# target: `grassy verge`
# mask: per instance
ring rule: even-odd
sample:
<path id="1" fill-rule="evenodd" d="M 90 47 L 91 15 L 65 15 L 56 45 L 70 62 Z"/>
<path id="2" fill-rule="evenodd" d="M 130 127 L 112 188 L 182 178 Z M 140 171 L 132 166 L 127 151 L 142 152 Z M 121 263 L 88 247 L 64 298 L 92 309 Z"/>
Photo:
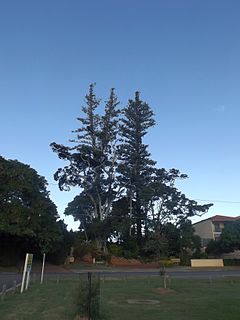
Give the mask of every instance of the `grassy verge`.
<path id="1" fill-rule="evenodd" d="M 157 276 L 151 276 L 144 278 L 131 278 L 106 280 L 101 285 L 101 299 L 100 301 L 102 312 L 108 320 L 156 320 L 160 319 L 175 320 L 198 320 L 202 319 L 215 320 L 239 320 L 240 308 L 239 300 L 240 298 L 240 278 L 226 278 L 209 280 L 207 279 L 172 279 L 170 284 L 171 292 L 155 292 L 156 288 L 162 287 L 162 279 Z M 5 300 L 0 302 L 0 319 L 9 320 L 28 320 L 32 319 L 37 320 L 53 319 L 62 320 L 74 319 L 77 311 L 77 307 L 76 302 L 78 289 L 78 281 L 71 281 L 65 280 L 58 283 L 51 281 L 47 282 L 43 285 L 36 284 L 27 292 L 21 295 L 18 293 L 7 295 Z M 160 304 L 152 305 L 146 305 L 143 300 L 158 300 Z M 141 304 L 128 304 L 128 299 L 133 299 L 142 300 Z"/>
<path id="2" fill-rule="evenodd" d="M 154 288 L 162 287 L 162 283 L 159 277 L 153 277 L 148 279 L 130 280 L 124 283 L 123 282 L 107 283 L 102 287 L 102 304 L 109 319 L 114 320 L 122 320 L 126 319 L 137 320 L 154 320 L 158 319 L 177 320 L 198 320 L 202 319 L 215 320 L 224 320 L 228 319 L 235 320 L 239 320 L 240 308 L 239 300 L 240 296 L 240 279 L 215 279 L 211 281 L 204 279 L 199 280 L 187 279 L 172 279 L 170 287 L 173 291 L 169 293 L 161 294 L 154 292 Z M 147 305 L 143 303 L 130 306 L 127 302 L 128 299 L 151 300 L 159 300 L 159 304 L 153 305 Z"/>
<path id="3" fill-rule="evenodd" d="M 30 290 L 21 294 L 18 291 L 14 294 L 11 293 L 7 294 L 4 301 L 0 301 L 0 319 L 9 320 L 28 320 L 32 319 L 37 320 L 72 320 L 76 314 L 77 306 L 76 308 L 77 282 L 65 280 L 58 283 L 54 281 L 48 281 L 42 285 L 38 284 L 34 284 L 30 289 Z"/>

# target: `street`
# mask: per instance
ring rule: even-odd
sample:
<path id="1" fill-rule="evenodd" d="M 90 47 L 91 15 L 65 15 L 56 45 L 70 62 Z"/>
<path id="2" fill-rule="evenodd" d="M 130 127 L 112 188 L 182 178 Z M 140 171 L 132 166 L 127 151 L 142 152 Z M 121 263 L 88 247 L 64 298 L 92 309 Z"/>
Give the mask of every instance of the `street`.
<path id="1" fill-rule="evenodd" d="M 143 270 L 135 269 L 131 270 L 113 270 L 109 271 L 103 270 L 73 270 L 73 272 L 67 273 L 45 273 L 45 280 L 48 279 L 59 281 L 65 279 L 78 280 L 86 276 L 88 272 L 92 272 L 94 274 L 100 274 L 101 277 L 123 277 L 150 276 L 159 275 L 159 270 L 154 269 L 148 270 Z M 174 269 L 168 268 L 170 269 L 166 269 L 166 275 L 173 278 L 206 278 L 229 277 L 240 277 L 240 269 L 230 269 L 222 268 L 224 269 L 202 270 L 188 269 L 172 268 Z M 4 284 L 9 288 L 14 285 L 14 280 L 18 285 L 21 281 L 22 275 L 18 273 L 0 273 L 0 293 Z M 35 282 L 40 280 L 40 273 L 32 273 L 31 277 L 31 281 Z"/>

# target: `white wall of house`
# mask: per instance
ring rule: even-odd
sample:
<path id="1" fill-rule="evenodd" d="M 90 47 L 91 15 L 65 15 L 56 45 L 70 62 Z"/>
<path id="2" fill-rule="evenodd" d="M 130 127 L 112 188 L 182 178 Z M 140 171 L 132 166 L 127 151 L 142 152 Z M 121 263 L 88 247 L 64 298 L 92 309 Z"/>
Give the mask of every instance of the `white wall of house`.
<path id="1" fill-rule="evenodd" d="M 207 219 L 207 220 L 202 221 L 193 225 L 195 232 L 195 234 L 199 236 L 202 240 L 204 242 L 205 242 L 204 240 L 208 241 L 206 240 L 214 239 L 213 226 L 211 219 Z M 205 243 L 202 244 L 205 246 Z"/>

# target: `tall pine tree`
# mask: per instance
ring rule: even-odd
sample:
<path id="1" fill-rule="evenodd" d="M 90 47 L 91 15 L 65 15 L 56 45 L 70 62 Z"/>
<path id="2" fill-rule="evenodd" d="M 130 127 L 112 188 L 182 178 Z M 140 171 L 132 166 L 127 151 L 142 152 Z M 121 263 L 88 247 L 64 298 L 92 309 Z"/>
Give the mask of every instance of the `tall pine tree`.
<path id="1" fill-rule="evenodd" d="M 130 200 L 130 215 L 134 218 L 137 228 L 137 235 L 138 243 L 141 244 L 142 240 L 142 228 L 145 218 L 143 209 L 147 186 L 149 185 L 154 170 L 155 161 L 152 160 L 148 151 L 148 145 L 144 144 L 143 139 L 150 127 L 154 126 L 155 122 L 153 118 L 153 112 L 147 103 L 140 100 L 140 93 L 136 91 L 134 100 L 129 100 L 128 105 L 123 110 L 123 116 L 121 128 L 122 143 L 120 147 L 121 162 L 119 166 L 120 180 L 122 185 L 126 185 L 127 194 Z M 133 207 L 133 201 L 135 205 Z"/>
<path id="2" fill-rule="evenodd" d="M 79 186 L 92 203 L 93 210 L 92 214 L 93 218 L 102 221 L 108 214 L 116 194 L 116 187 L 115 176 L 117 165 L 117 145 L 118 123 L 118 118 L 119 112 L 117 108 L 118 104 L 114 89 L 111 89 L 109 98 L 105 106 L 104 115 L 102 116 L 95 112 L 101 101 L 96 98 L 94 91 L 94 85 L 91 83 L 86 99 L 86 104 L 82 109 L 84 116 L 79 118 L 80 126 L 73 132 L 77 134 L 76 138 L 70 141 L 75 145 L 71 147 L 55 143 L 51 144 L 53 151 L 57 153 L 60 159 L 69 160 L 69 165 L 58 169 L 54 176 L 56 181 L 58 181 L 61 190 L 68 190 L 73 186 Z"/>

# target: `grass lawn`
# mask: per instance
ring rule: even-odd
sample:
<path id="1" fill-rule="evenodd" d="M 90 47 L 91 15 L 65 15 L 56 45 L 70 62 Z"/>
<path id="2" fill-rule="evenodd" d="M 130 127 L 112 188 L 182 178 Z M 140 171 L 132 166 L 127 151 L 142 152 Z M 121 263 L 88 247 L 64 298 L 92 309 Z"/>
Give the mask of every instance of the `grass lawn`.
<path id="1" fill-rule="evenodd" d="M 105 283 L 102 287 L 102 300 L 104 307 L 109 319 L 114 320 L 151 320 L 159 319 L 176 320 L 196 320 L 200 319 L 217 320 L 240 320 L 240 278 L 236 279 L 230 278 L 208 280 L 204 279 L 194 280 L 196 279 L 172 279 L 170 288 L 174 290 L 172 293 L 164 294 L 155 293 L 153 289 L 162 286 L 162 281 L 157 277 L 153 277 L 148 279 L 130 280 L 126 282 Z M 160 303 L 156 305 L 150 305 L 140 304 L 130 305 L 126 303 L 126 299 L 148 299 L 159 300 Z"/>
<path id="2" fill-rule="evenodd" d="M 107 280 L 101 284 L 101 307 L 103 312 L 108 320 L 155 320 L 159 319 L 176 320 L 196 320 L 200 319 L 215 320 L 239 320 L 240 316 L 240 278 L 230 278 L 214 279 L 210 281 L 207 279 L 172 279 L 170 287 L 174 292 L 163 294 L 159 294 L 153 290 L 162 286 L 162 281 L 158 275 L 146 278 L 137 278 L 117 279 Z M 74 319 L 77 309 L 76 302 L 78 282 L 63 280 L 58 283 L 51 281 L 47 282 L 42 286 L 38 284 L 33 285 L 29 291 L 21 295 L 18 293 L 12 294 L 8 294 L 5 300 L 0 302 L 0 319 L 7 320 L 11 319 L 22 320 L 43 320 L 47 319 L 61 320 Z M 159 304 L 154 305 L 138 304 L 128 304 L 127 299 L 150 300 L 158 300 Z"/>
<path id="3" fill-rule="evenodd" d="M 77 311 L 76 302 L 78 282 L 65 280 L 58 283 L 55 281 L 48 281 L 42 285 L 38 284 L 34 284 L 30 289 L 30 290 L 21 294 L 19 292 L 7 294 L 4 301 L 0 301 L 0 319 L 3 320 L 47 320 L 45 319 L 54 320 L 72 320 L 76 314 Z"/>

